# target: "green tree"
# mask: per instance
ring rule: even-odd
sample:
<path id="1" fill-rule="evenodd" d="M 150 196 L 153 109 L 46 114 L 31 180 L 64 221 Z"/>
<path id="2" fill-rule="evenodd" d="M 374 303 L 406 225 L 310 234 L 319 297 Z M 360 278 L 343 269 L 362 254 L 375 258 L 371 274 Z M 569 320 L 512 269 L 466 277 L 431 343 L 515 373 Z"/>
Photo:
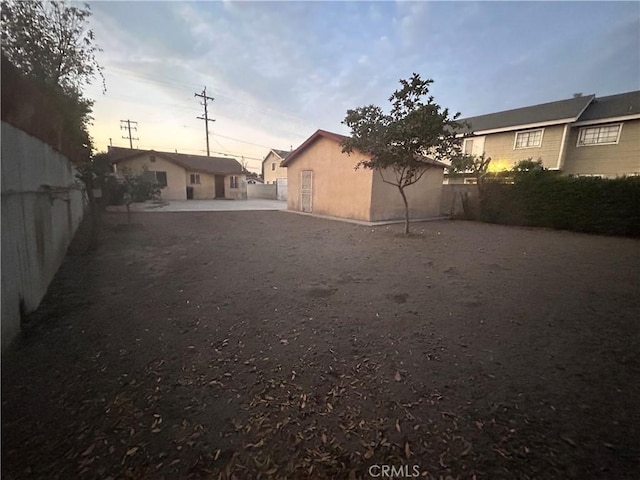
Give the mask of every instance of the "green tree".
<path id="1" fill-rule="evenodd" d="M 89 161 L 78 166 L 76 176 L 84 184 L 89 202 L 92 209 L 96 207 L 96 202 L 92 191 L 97 188 L 104 190 L 106 176 L 111 172 L 111 161 L 106 152 L 101 152 L 94 155 Z"/>
<path id="2" fill-rule="evenodd" d="M 391 110 L 386 114 L 380 106 L 372 105 L 348 110 L 343 123 L 351 129 L 351 136 L 343 142 L 343 152 L 350 153 L 361 152 L 369 156 L 357 162 L 356 169 L 361 167 L 371 169 L 379 172 L 384 182 L 397 187 L 404 203 L 405 211 L 405 234 L 409 233 L 410 219 L 406 188 L 418 182 L 429 169 L 437 165 L 433 160 L 439 161 L 451 158 L 459 153 L 460 143 L 455 134 L 461 126 L 454 120 L 459 117 L 459 113 L 451 117 L 447 108 L 443 108 L 435 102 L 433 96 L 429 96 L 429 87 L 434 81 L 430 79 L 423 80 L 415 72 L 409 80 L 400 80 L 401 87 L 390 96 Z"/>
<path id="3" fill-rule="evenodd" d="M 33 0 L 27 2 L 11 0 L 2 2 L 2 42 L 3 52 L 14 65 L 30 77 L 59 87 L 69 96 L 77 95 L 85 85 L 89 84 L 97 74 L 102 78 L 102 69 L 95 57 L 100 48 L 96 45 L 93 31 L 88 28 L 88 19 L 91 15 L 90 8 L 86 3 L 81 7 L 61 1 L 44 2 L 39 0 Z"/>
<path id="4" fill-rule="evenodd" d="M 157 198 L 161 191 L 161 188 L 154 178 L 145 170 L 138 172 L 123 170 L 121 182 L 124 188 L 124 200 L 127 210 L 127 217 L 130 224 L 130 205 L 135 202 L 143 202 L 152 199 Z"/>
<path id="5" fill-rule="evenodd" d="M 96 76 L 100 76 L 104 90 L 105 86 L 101 67 L 95 58 L 100 49 L 95 43 L 94 32 L 88 28 L 88 20 L 91 14 L 89 4 L 78 5 L 61 1 L 46 1 L 36 0 L 26 1 L 6 0 L 1 3 L 2 35 L 2 52 L 24 75 L 50 87 L 57 93 L 57 103 L 65 119 L 65 128 L 73 133 L 77 143 L 90 149 L 92 145 L 88 130 L 91 120 L 93 101 L 83 97 L 82 88 L 91 83 Z"/>

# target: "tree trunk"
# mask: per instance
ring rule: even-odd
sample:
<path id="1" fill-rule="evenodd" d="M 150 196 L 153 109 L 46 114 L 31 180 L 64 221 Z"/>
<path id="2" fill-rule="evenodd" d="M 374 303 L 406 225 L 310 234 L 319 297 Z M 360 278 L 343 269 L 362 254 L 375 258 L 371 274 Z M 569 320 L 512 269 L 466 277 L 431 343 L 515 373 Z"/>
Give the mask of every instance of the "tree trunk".
<path id="1" fill-rule="evenodd" d="M 128 202 L 126 203 L 127 213 L 127 220 L 128 224 L 131 224 L 131 218 L 130 203 Z"/>
<path id="2" fill-rule="evenodd" d="M 409 235 L 409 226 L 410 222 L 409 213 L 409 208 L 407 199 L 404 191 L 404 187 L 402 187 L 398 185 L 399 190 L 403 200 L 405 208 L 405 227 L 404 231 L 405 235 Z"/>

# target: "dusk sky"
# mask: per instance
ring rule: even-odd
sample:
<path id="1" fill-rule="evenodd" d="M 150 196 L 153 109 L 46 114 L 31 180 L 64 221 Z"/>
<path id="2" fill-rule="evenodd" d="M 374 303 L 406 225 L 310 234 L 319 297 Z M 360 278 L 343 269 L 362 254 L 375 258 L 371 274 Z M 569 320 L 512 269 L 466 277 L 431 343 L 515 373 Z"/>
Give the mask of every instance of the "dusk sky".
<path id="1" fill-rule="evenodd" d="M 248 161 L 248 168 L 257 172 L 269 148 L 293 149 L 319 128 L 345 134 L 350 132 L 341 123 L 348 109 L 373 103 L 388 108 L 388 98 L 400 81 L 415 72 L 434 81 L 431 92 L 439 104 L 466 117 L 568 98 L 578 92 L 602 96 L 640 89 L 640 2 L 197 2 L 90 2 L 96 42 L 103 50 L 97 58 L 104 67 L 107 91 L 103 96 L 97 81 L 85 93 L 95 100 L 93 133 L 96 149 L 105 151 L 111 137 L 114 146 L 128 146 L 119 122 L 124 119 L 138 121 L 137 148 L 204 154 L 206 149 L 202 108 L 194 94 L 207 86 L 207 94 L 215 98 L 210 104 L 210 147 L 213 155 L 227 154 Z"/>

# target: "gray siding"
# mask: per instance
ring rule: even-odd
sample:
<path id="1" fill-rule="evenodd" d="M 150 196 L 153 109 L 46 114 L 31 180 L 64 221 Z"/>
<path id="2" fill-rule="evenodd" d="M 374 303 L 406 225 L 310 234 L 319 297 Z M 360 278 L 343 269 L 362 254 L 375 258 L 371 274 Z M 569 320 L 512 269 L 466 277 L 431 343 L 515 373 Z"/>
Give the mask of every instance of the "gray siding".
<path id="1" fill-rule="evenodd" d="M 567 155 L 563 171 L 567 174 L 585 174 L 600 175 L 611 177 L 626 175 L 633 173 L 640 174 L 640 119 L 624 122 L 618 144 L 607 145 L 577 146 L 579 127 L 571 128 L 567 146 Z"/>

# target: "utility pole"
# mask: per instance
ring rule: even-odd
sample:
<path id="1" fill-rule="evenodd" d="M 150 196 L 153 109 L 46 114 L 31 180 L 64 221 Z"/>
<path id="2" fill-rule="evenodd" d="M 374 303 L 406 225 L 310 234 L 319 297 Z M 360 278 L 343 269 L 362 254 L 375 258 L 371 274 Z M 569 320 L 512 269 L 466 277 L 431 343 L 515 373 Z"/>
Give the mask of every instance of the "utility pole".
<path id="1" fill-rule="evenodd" d="M 136 131 L 137 131 L 137 123 L 139 122 L 127 120 L 120 120 L 121 124 L 120 128 L 122 129 L 120 130 L 127 130 L 128 132 L 128 136 L 122 136 L 123 139 L 129 139 L 130 143 L 130 148 L 133 149 L 132 142 L 134 140 L 138 141 L 140 139 L 138 138 L 133 138 L 131 132 L 132 129 Z M 134 124 L 133 128 L 132 124 Z"/>
<path id="2" fill-rule="evenodd" d="M 208 118 L 208 106 L 207 102 L 210 100 L 212 101 L 215 99 L 206 95 L 206 85 L 201 93 L 195 93 L 194 96 L 202 98 L 203 102 L 200 104 L 204 106 L 204 117 L 195 117 L 205 121 L 206 144 L 207 150 L 207 156 L 210 156 L 209 135 L 208 122 L 213 122 L 216 120 Z"/>

